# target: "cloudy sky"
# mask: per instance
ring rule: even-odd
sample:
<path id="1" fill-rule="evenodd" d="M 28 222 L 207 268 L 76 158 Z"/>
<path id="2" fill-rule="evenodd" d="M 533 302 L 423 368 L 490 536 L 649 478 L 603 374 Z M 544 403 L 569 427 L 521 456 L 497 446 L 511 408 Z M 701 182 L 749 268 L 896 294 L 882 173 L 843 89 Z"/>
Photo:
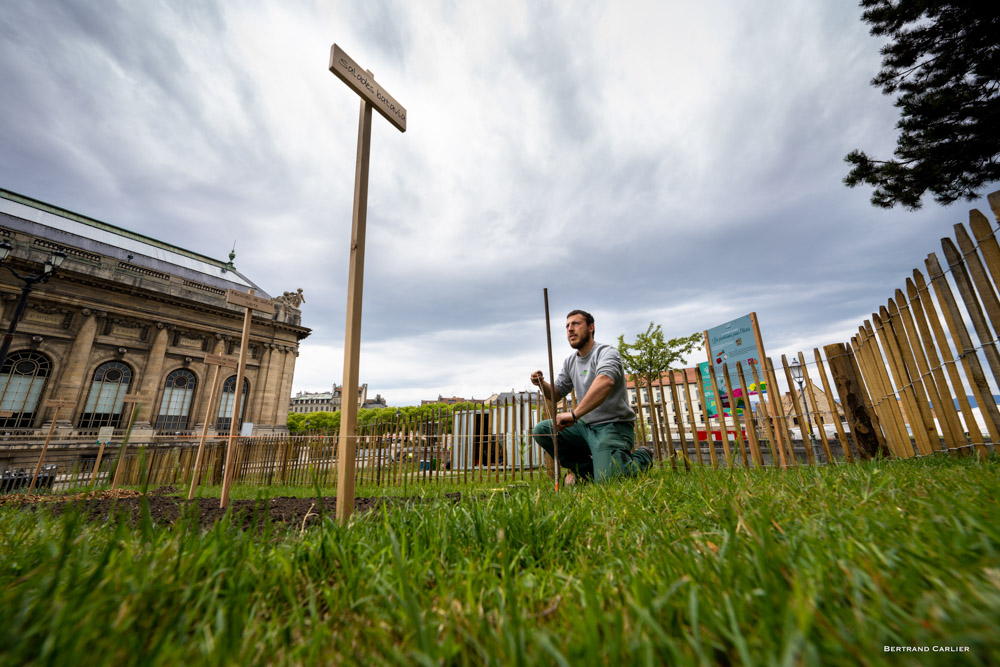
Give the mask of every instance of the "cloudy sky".
<path id="1" fill-rule="evenodd" d="M 856 147 L 885 158 L 895 144 L 896 109 L 869 81 L 878 70 L 880 41 L 870 36 L 853 2 L 640 2 L 440 1 L 166 2 L 9 0 L 0 16 L 0 187 L 221 259 L 236 242 L 237 267 L 273 295 L 302 286 L 304 323 L 314 331 L 302 344 L 293 390 L 326 390 L 341 378 L 359 97 L 328 71 L 330 46 L 336 42 L 408 110 L 406 133 L 374 116 L 360 379 L 395 405 L 443 395 L 484 397 L 496 391 L 527 388 L 530 371 L 547 366 L 543 288 L 549 289 L 557 361 L 570 352 L 562 336 L 563 315 L 576 307 L 596 315 L 598 341 L 633 336 L 655 321 L 670 338 L 700 331 L 756 310 L 771 356 L 847 340 L 960 221 L 967 220 L 968 203 L 941 208 L 928 199 L 920 212 L 874 210 L 867 190 L 843 187 L 844 155 Z"/>

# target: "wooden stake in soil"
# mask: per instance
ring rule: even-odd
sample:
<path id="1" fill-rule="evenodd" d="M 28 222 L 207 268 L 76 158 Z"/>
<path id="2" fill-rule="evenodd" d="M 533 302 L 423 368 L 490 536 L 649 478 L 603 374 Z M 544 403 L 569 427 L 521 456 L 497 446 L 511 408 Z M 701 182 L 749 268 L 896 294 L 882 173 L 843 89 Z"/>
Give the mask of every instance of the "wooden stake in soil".
<path id="1" fill-rule="evenodd" d="M 274 314 L 274 304 L 272 300 L 256 297 L 252 288 L 247 294 L 237 290 L 229 289 L 226 295 L 227 303 L 244 307 L 245 311 L 238 360 L 235 393 L 226 453 L 225 472 L 220 501 L 220 509 L 228 506 L 230 489 L 235 472 L 236 454 L 235 449 L 237 436 L 240 426 L 239 420 L 241 409 L 242 396 L 246 365 L 246 361 L 253 310 L 258 310 L 267 314 Z"/>
<path id="2" fill-rule="evenodd" d="M 200 480 L 200 472 L 204 454 L 204 448 L 211 415 L 211 408 L 215 403 L 217 395 L 219 371 L 219 366 L 238 366 L 238 361 L 209 353 L 205 358 L 205 362 L 213 366 L 212 374 L 209 383 L 210 388 L 209 409 L 205 416 L 203 430 L 200 439 L 188 496 L 189 501 L 194 498 L 195 491 Z"/>
<path id="3" fill-rule="evenodd" d="M 560 473 L 558 451 L 558 443 L 556 423 L 556 394 L 551 337 L 550 316 L 547 287 L 543 289 L 545 314 L 547 346 L 548 350 L 549 382 L 551 389 L 551 394 L 550 398 L 551 404 L 551 430 L 553 446 L 553 452 L 555 479 L 555 490 L 559 491 Z"/>
<path id="4" fill-rule="evenodd" d="M 149 396 L 142 395 L 122 396 L 123 404 L 135 403 L 134 404 L 122 442 L 118 457 L 116 461 L 115 470 L 112 483 L 112 489 L 117 488 L 120 478 L 122 470 L 122 461 L 125 457 L 130 438 L 132 428 L 139 410 L 144 402 L 150 400 Z"/>
<path id="5" fill-rule="evenodd" d="M 45 403 L 45 407 L 53 407 L 55 408 L 49 429 L 35 470 L 27 492 L 29 494 L 33 493 L 39 475 L 42 468 L 44 459 L 55 427 L 60 407 L 66 407 L 73 408 L 74 401 L 62 401 L 50 400 Z"/>

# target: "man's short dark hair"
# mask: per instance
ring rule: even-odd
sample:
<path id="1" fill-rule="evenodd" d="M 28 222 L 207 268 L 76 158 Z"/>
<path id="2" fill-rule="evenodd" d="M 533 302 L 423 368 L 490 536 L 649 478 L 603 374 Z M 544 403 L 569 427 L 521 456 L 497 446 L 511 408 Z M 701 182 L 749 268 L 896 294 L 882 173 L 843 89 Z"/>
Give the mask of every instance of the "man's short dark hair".
<path id="1" fill-rule="evenodd" d="M 594 320 L 593 316 L 589 313 L 582 310 L 576 309 L 569 312 L 566 317 L 567 319 L 575 315 L 582 315 L 585 319 L 587 325 L 594 325 Z"/>

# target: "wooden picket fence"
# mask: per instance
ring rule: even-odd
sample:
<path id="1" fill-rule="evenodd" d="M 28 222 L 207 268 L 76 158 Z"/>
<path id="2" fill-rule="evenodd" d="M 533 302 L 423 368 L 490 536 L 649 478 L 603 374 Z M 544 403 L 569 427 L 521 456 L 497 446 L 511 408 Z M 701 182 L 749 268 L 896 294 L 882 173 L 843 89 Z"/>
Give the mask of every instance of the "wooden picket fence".
<path id="1" fill-rule="evenodd" d="M 472 409 L 450 414 L 440 410 L 422 419 L 408 417 L 373 421 L 359 427 L 355 443 L 356 485 L 399 486 L 420 483 L 514 482 L 533 479 L 544 462 L 542 451 L 529 437 L 540 413 L 536 402 L 507 401 L 493 404 L 482 403 Z M 338 434 L 327 432 L 312 432 L 302 436 L 237 437 L 233 484 L 255 486 L 280 484 L 329 486 L 337 482 Z M 222 480 L 227 440 L 221 437 L 207 441 L 201 465 L 195 468 L 198 438 L 157 437 L 153 442 L 130 443 L 121 455 L 121 464 L 110 461 L 99 477 L 108 481 L 115 476 L 111 469 L 118 464 L 118 485 L 127 486 L 150 484 L 189 484 L 196 474 L 199 485 L 218 485 Z"/>
<path id="2" fill-rule="evenodd" d="M 941 239 L 944 263 L 934 252 L 861 324 L 850 340 L 795 354 L 793 365 L 786 357 L 736 369 L 740 385 L 732 386 L 728 369 L 709 375 L 713 393 L 744 396 L 743 407 L 721 417 L 706 415 L 701 406 L 706 387 L 675 371 L 636 389 L 637 440 L 653 447 L 659 464 L 682 470 L 694 465 L 762 467 L 828 464 L 877 457 L 906 458 L 964 452 L 986 457 L 1000 441 L 1000 416 L 994 396 L 1000 383 L 1000 250 L 996 227 L 979 210 L 971 210 L 968 226 L 955 223 L 952 236 Z M 552 472 L 552 464 L 531 437 L 532 427 L 547 416 L 535 397 L 525 403 L 516 398 L 452 414 L 440 411 L 420 420 L 403 417 L 363 424 L 356 435 L 356 484 L 380 487 L 435 483 L 515 482 Z M 200 467 L 194 469 L 199 438 L 188 434 L 110 446 L 98 462 L 87 437 L 52 444 L 45 487 L 57 490 L 113 482 L 113 466 L 118 465 L 118 485 L 189 484 L 194 475 L 200 484 L 217 485 L 223 478 L 226 438 L 209 438 Z M 242 437 L 236 440 L 235 485 L 330 485 L 337 482 L 337 434 L 313 432 L 294 436 Z M 19 477 L 5 474 L 2 490 L 16 489 L 27 470 L 33 470 L 42 445 L 24 434 L 0 433 L 0 455 Z M 994 216 L 1000 222 L 1000 191 L 987 197 Z M 759 401 L 749 401 L 755 387 L 767 386 Z M 792 379 L 793 366 L 803 369 L 802 386 Z M 574 405 L 571 396 L 560 410 Z"/>

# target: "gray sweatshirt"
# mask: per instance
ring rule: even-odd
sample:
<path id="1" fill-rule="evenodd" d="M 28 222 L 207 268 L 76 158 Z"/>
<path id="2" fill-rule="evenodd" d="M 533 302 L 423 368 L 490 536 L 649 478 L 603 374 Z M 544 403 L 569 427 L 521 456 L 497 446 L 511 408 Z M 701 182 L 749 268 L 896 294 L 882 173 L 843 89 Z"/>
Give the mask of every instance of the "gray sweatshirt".
<path id="1" fill-rule="evenodd" d="M 565 360 L 562 368 L 555 381 L 555 389 L 561 397 L 570 393 L 571 389 L 575 389 L 577 402 L 583 399 L 597 375 L 604 375 L 612 379 L 614 383 L 611 392 L 602 404 L 581 418 L 583 422 L 591 426 L 615 422 L 633 422 L 636 416 L 629 404 L 623 367 L 619 352 L 612 346 L 595 342 L 591 350 L 586 356 L 581 357 L 575 352 Z"/>

